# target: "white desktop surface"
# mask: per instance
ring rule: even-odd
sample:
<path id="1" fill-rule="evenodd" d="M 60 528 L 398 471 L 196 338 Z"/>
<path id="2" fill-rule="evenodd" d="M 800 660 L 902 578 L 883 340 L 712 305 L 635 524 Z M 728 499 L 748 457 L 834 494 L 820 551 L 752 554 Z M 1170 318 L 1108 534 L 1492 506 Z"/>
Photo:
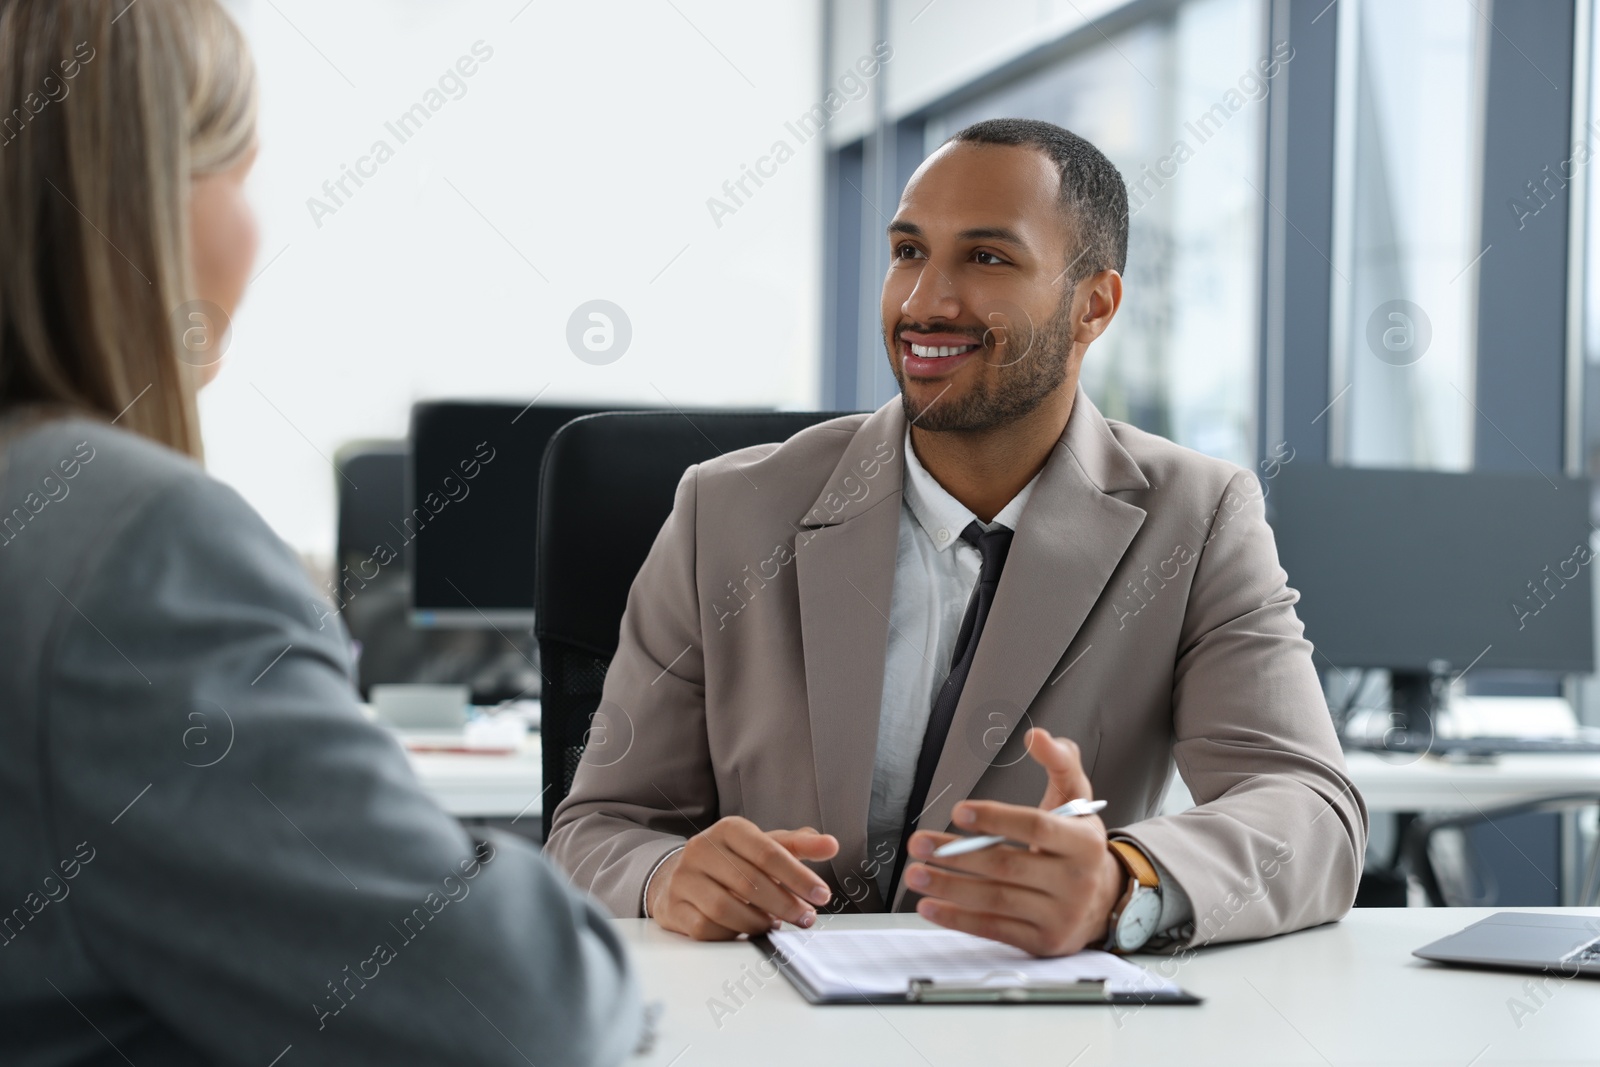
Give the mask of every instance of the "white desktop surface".
<path id="1" fill-rule="evenodd" d="M 1507 1005 L 1513 996 L 1534 1007 L 1522 985 L 1534 975 L 1447 968 L 1413 958 L 1410 951 L 1501 909 L 1362 909 L 1339 923 L 1259 942 L 1202 949 L 1177 969 L 1175 981 L 1205 1001 L 1201 1006 L 810 1006 L 779 976 L 745 984 L 753 994 L 731 1014 L 713 1020 L 712 998 L 733 1007 L 723 984 L 755 972 L 761 955 L 748 943 L 695 943 L 637 919 L 618 923 L 640 971 L 646 998 L 664 1004 L 652 1050 L 629 1065 L 771 1065 L 905 1067 L 1032 1064 L 1079 1067 L 1119 1064 L 1314 1065 L 1393 1064 L 1486 1067 L 1501 1064 L 1593 1064 L 1600 1060 L 1600 979 L 1550 980 L 1543 1006 L 1516 1020 Z M 915 915 L 824 917 L 831 928 L 922 924 Z M 1137 961 L 1154 968 L 1163 957 L 1140 955 Z M 1600 916 L 1599 909 L 1571 912 Z"/>
<path id="2" fill-rule="evenodd" d="M 1346 753 L 1350 774 L 1371 812 L 1485 810 L 1493 806 L 1566 793 L 1600 792 L 1600 754 L 1572 755 L 1543 753 L 1506 755 L 1482 764 L 1447 763 L 1432 757 L 1386 756 L 1365 752 Z M 459 817 L 539 819 L 541 811 L 542 777 L 538 732 L 530 734 L 519 752 L 510 755 L 407 752 L 424 786 L 448 813 Z M 1175 810 L 1190 806 L 1183 800 Z"/>
<path id="3" fill-rule="evenodd" d="M 1419 811 L 1468 811 L 1544 797 L 1573 793 L 1600 793 L 1600 754 L 1523 753 L 1502 755 L 1486 763 L 1449 762 L 1430 756 L 1401 755 L 1395 756 L 1366 752 L 1348 752 L 1345 756 L 1351 777 L 1372 812 Z M 1600 1048 L 1595 1059 L 1600 1063 Z"/>
<path id="4" fill-rule="evenodd" d="M 542 775 L 540 734 L 530 731 L 518 752 L 507 754 L 499 753 L 407 752 L 408 759 L 424 787 L 446 812 L 459 818 L 489 818 L 531 820 L 536 827 L 541 817 Z M 422 736 L 421 732 L 412 731 L 401 737 Z M 442 736 L 428 732 L 427 737 L 436 740 Z"/>

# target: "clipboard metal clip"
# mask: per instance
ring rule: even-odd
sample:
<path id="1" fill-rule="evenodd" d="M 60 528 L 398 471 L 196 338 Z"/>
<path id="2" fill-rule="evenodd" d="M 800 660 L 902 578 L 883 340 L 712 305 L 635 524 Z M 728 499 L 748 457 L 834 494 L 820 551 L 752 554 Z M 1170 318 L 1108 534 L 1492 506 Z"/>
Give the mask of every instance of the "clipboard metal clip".
<path id="1" fill-rule="evenodd" d="M 1069 983 L 1051 982 L 1037 982 L 1028 984 L 940 983 L 930 979 L 920 978 L 908 982 L 907 1000 L 916 1003 L 1048 1003 L 1105 1002 L 1109 1000 L 1105 980 L 1081 980 Z"/>

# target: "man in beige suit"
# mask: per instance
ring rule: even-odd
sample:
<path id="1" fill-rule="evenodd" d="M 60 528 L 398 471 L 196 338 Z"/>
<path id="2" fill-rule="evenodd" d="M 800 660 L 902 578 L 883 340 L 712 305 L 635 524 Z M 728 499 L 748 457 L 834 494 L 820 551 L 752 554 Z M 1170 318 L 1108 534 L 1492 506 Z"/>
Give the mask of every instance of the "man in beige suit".
<path id="1" fill-rule="evenodd" d="M 1103 417 L 1076 386 L 1083 357 L 1120 306 L 1129 214 L 1123 179 L 1094 146 L 1049 123 L 1000 119 L 964 129 L 932 155 L 910 180 L 888 232 L 892 253 L 882 304 L 885 344 L 902 396 L 873 413 L 829 421 L 781 443 L 726 455 L 685 472 L 672 511 L 633 586 L 599 713 L 607 724 L 631 727 L 626 755 L 585 760 L 555 818 L 547 852 L 619 916 L 649 915 L 668 928 L 708 940 L 764 931 L 780 920 L 811 926 L 818 908 L 914 909 L 934 922 L 1050 956 L 1102 945 L 1120 951 L 1266 936 L 1338 919 L 1353 902 L 1366 840 L 1366 810 L 1348 778 L 1252 473 Z M 1001 834 L 1014 843 L 943 860 L 930 856 L 956 832 Z M 1175 764 L 1198 806 L 1178 815 L 1157 815 Z M 1093 797 L 1108 802 L 1098 817 L 1051 814 L 1062 801 Z"/>

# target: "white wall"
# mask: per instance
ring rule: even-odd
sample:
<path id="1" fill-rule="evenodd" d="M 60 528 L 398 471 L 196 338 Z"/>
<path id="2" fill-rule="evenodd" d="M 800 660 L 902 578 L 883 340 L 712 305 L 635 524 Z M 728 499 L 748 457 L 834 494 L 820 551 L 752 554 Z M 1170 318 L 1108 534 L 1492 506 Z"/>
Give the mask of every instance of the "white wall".
<path id="1" fill-rule="evenodd" d="M 326 457 L 351 438 L 403 436 L 410 404 L 421 397 L 466 396 L 653 404 L 813 406 L 818 398 L 822 138 L 804 145 L 731 214 L 714 221 L 706 202 L 785 135 L 784 121 L 809 109 L 822 91 L 818 0 L 636 0 L 583 3 L 513 0 L 236 0 L 230 5 L 252 41 L 262 83 L 261 154 L 250 186 L 263 231 L 257 278 L 237 316 L 222 376 L 201 395 L 209 469 L 241 491 L 295 548 L 325 557 L 334 543 L 334 477 Z M 633 324 L 632 345 L 617 362 L 598 367 L 575 358 L 565 340 L 568 315 L 595 297 L 621 305 Z M 385 127 L 425 95 L 479 40 L 493 55 L 431 102 L 438 108 L 405 143 Z M 338 206 L 321 187 L 369 154 L 379 139 L 394 151 L 358 189 L 348 178 Z M 336 209 L 314 220 L 309 197 Z"/>

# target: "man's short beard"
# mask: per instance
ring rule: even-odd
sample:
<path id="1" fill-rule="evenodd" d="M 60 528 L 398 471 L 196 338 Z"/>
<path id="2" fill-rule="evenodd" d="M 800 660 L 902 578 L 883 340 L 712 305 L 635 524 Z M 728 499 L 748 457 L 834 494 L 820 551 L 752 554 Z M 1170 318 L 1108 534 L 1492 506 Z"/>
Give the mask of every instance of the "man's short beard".
<path id="1" fill-rule="evenodd" d="M 1070 332 L 1071 300 L 1064 300 L 1050 320 L 1030 338 L 1021 356 L 1009 357 L 996 390 L 982 380 L 958 400 L 946 400 L 942 393 L 920 408 L 907 393 L 897 346 L 889 348 L 891 369 L 901 389 L 902 404 L 906 419 L 921 429 L 938 432 L 982 432 L 1016 421 L 1032 413 L 1065 382 L 1071 350 Z M 993 349 L 986 348 L 978 358 L 992 356 Z"/>

